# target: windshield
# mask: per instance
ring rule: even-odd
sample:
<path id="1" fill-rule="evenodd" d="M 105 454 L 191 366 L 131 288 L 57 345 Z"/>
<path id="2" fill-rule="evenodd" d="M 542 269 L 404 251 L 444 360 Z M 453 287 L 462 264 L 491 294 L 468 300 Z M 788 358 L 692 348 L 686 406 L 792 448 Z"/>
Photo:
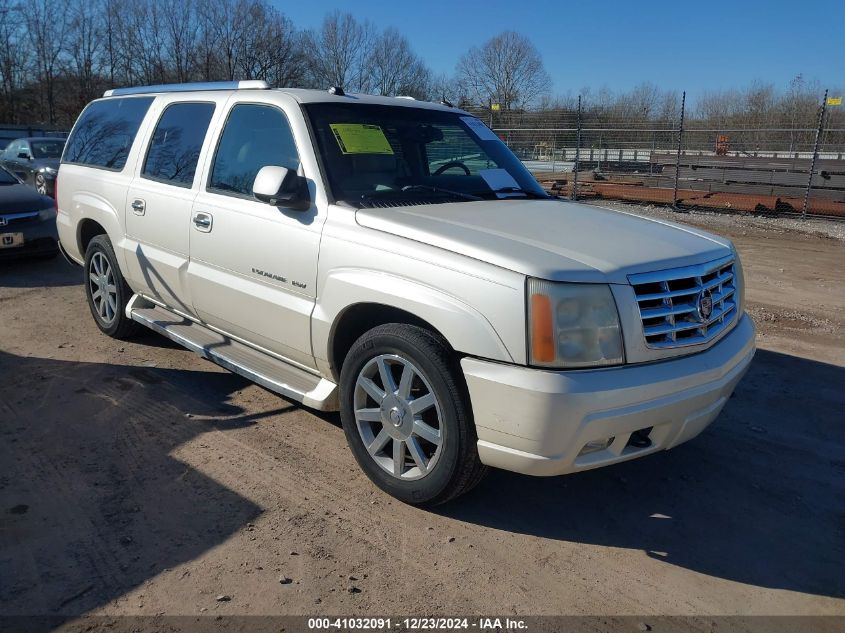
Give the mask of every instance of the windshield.
<path id="1" fill-rule="evenodd" d="M 36 141 L 31 141 L 30 143 L 32 150 L 33 158 L 38 159 L 59 159 L 61 157 L 65 142 L 62 140 L 40 140 Z"/>
<path id="2" fill-rule="evenodd" d="M 500 139 L 479 120 L 463 113 L 408 107 L 345 103 L 320 103 L 303 106 L 312 126 L 334 199 L 362 207 L 379 207 L 503 198 L 548 197 L 541 187 Z"/>

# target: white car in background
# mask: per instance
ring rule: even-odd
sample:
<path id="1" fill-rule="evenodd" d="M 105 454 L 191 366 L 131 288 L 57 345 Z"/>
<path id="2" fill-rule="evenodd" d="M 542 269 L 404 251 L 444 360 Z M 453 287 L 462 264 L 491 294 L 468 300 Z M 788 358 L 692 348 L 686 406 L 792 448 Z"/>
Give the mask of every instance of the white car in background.
<path id="1" fill-rule="evenodd" d="M 503 142 L 475 117 L 450 105 L 314 90 L 270 89 L 260 81 L 118 89 L 91 103 L 78 118 L 63 155 L 58 192 L 58 230 L 65 255 L 85 267 L 85 287 L 93 318 L 104 333 L 122 339 L 140 325 L 152 328 L 217 363 L 287 397 L 321 410 L 340 410 L 347 441 L 364 472 L 381 488 L 409 504 L 439 504 L 472 488 L 489 466 L 535 475 L 558 475 L 612 464 L 671 448 L 694 437 L 716 418 L 754 356 L 754 325 L 744 311 L 742 267 L 731 241 L 696 229 L 564 201 L 548 196 Z"/>

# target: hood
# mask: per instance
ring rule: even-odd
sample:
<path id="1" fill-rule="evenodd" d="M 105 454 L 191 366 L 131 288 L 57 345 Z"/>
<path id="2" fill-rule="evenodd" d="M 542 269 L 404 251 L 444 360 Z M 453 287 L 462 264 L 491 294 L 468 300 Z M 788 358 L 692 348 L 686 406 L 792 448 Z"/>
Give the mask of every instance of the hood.
<path id="1" fill-rule="evenodd" d="M 60 163 L 60 159 L 46 158 L 41 159 L 33 159 L 30 164 L 33 171 L 37 171 L 43 168 L 51 168 L 55 170 L 58 170 Z"/>
<path id="2" fill-rule="evenodd" d="M 32 187 L 22 184 L 4 185 L 0 184 L 0 214 L 21 213 L 35 211 L 39 211 L 43 209 L 52 207 L 55 203 L 51 198 L 41 195 Z"/>
<path id="3" fill-rule="evenodd" d="M 626 275 L 706 262 L 729 254 L 730 241 L 693 228 L 593 206 L 556 200 L 501 200 L 440 204 L 382 209 L 360 209 L 355 214 L 360 225 L 435 246 L 534 277 L 556 281 L 628 283 Z"/>

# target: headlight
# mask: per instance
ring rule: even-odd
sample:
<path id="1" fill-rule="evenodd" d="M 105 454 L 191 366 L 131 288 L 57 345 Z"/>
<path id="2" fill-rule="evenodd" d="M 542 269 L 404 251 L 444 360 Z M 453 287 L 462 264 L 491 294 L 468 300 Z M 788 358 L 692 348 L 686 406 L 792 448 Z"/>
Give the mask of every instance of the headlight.
<path id="1" fill-rule="evenodd" d="M 558 283 L 530 278 L 528 284 L 529 361 L 532 365 L 567 368 L 594 367 L 621 364 L 624 360 L 622 337 L 618 313 L 610 288 L 605 284 L 588 284 Z"/>
<path id="2" fill-rule="evenodd" d="M 56 207 L 49 207 L 39 211 L 39 220 L 44 221 L 55 219 L 57 215 Z"/>
<path id="3" fill-rule="evenodd" d="M 43 174 L 49 175 L 53 175 L 57 174 L 57 169 L 49 167 L 45 167 L 40 170 Z"/>

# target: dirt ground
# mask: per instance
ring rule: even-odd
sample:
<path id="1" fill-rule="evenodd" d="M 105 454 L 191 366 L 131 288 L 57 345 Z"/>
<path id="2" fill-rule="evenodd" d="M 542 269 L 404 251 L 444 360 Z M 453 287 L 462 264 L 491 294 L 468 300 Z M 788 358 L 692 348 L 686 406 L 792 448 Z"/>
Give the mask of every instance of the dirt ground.
<path id="1" fill-rule="evenodd" d="M 619 208 L 704 226 L 734 238 L 745 263 L 748 307 L 759 327 L 759 350 L 750 371 L 718 420 L 702 436 L 676 449 L 622 465 L 564 477 L 540 479 L 493 471 L 474 493 L 434 510 L 414 509 L 393 500 L 369 484 L 348 451 L 337 416 L 317 414 L 224 371 L 150 332 L 131 342 L 112 341 L 98 332 L 85 304 L 80 272 L 63 261 L 0 263 L 0 615 L 317 614 L 354 615 L 558 614 L 661 615 L 845 614 L 845 248 L 840 225 L 799 224 L 704 214 L 684 214 L 624 205 Z"/>

